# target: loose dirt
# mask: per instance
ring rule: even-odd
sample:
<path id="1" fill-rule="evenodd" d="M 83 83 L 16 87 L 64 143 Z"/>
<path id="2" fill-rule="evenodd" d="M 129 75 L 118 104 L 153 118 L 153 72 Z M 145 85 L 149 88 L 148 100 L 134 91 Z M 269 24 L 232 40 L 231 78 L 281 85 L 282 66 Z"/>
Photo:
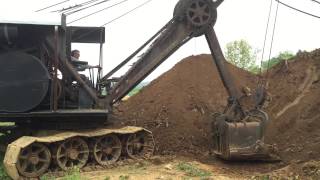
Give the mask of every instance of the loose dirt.
<path id="1" fill-rule="evenodd" d="M 210 154 L 211 140 L 210 124 L 212 112 L 221 112 L 226 104 L 227 94 L 218 74 L 217 70 L 210 55 L 188 56 L 170 70 L 152 82 L 139 93 L 117 107 L 115 111 L 118 118 L 122 119 L 122 124 L 142 126 L 152 131 L 156 141 L 156 154 L 163 155 L 175 154 L 200 159 Z M 262 75 L 268 79 L 268 91 L 272 99 L 265 110 L 272 117 L 267 129 L 266 141 L 271 144 L 276 144 L 278 148 L 283 161 L 276 166 L 286 167 L 290 164 L 290 169 L 301 169 L 303 164 L 311 160 L 319 161 L 320 155 L 320 110 L 320 49 L 310 52 L 299 52 L 292 60 L 284 61 Z M 235 78 L 237 87 L 255 87 L 257 82 L 257 76 L 229 64 L 228 65 L 230 72 Z M 273 166 L 269 170 L 274 170 Z"/>
<path id="2" fill-rule="evenodd" d="M 267 110 L 272 120 L 268 128 L 266 136 L 268 142 L 272 143 L 276 143 L 279 148 L 282 159 L 286 162 L 302 162 L 314 159 L 319 160 L 320 156 L 320 127 L 320 84 L 319 80 L 320 74 L 320 50 L 316 50 L 310 53 L 298 53 L 296 57 L 287 63 L 283 62 L 274 68 L 269 72 L 270 78 L 269 91 L 271 94 L 273 100 Z"/>
<path id="3" fill-rule="evenodd" d="M 156 153 L 164 155 L 173 154 L 182 154 L 205 155 L 209 153 L 211 141 L 210 126 L 211 118 L 211 114 L 215 112 L 221 112 L 225 107 L 227 98 L 227 94 L 220 79 L 214 63 L 210 55 L 201 55 L 188 57 L 177 64 L 170 70 L 152 82 L 139 93 L 120 105 L 117 109 L 117 115 L 123 119 L 129 120 L 124 122 L 126 124 L 142 126 L 152 131 L 154 135 L 156 143 Z M 253 86 L 256 77 L 245 71 L 228 64 L 231 74 L 235 76 L 238 83 L 244 86 Z"/>

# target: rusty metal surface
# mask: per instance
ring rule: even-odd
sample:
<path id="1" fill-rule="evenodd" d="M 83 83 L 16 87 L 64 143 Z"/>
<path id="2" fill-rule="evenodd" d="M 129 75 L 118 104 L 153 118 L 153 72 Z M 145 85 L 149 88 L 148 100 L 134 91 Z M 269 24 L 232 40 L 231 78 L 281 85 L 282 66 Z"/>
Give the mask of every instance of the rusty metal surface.
<path id="1" fill-rule="evenodd" d="M 189 36 L 192 32 L 192 28 L 186 26 L 185 24 L 173 21 L 161 34 L 155 41 L 149 49 L 143 55 L 123 77 L 112 91 L 110 92 L 111 96 L 108 103 L 112 104 L 116 102 L 126 95 L 126 94 L 140 82 L 148 75 L 177 49 L 186 42 L 190 39 Z"/>
<path id="2" fill-rule="evenodd" d="M 121 79 L 114 89 L 111 90 L 110 95 L 107 99 L 107 104 L 114 104 L 122 98 L 132 89 L 152 72 L 156 68 L 163 62 L 173 53 L 193 37 L 198 36 L 204 33 L 206 28 L 214 24 L 216 19 L 216 10 L 214 7 L 219 5 L 210 0 L 180 0 L 176 5 L 173 19 L 169 21 L 163 30 L 157 33 L 159 35 L 153 42 L 147 51 L 136 61 L 132 67 Z"/>
<path id="3" fill-rule="evenodd" d="M 153 40 L 165 29 L 172 20 L 170 20 L 170 21 L 149 39 L 141 46 L 134 52 L 129 56 L 113 69 L 109 72 L 103 77 L 102 76 L 101 81 L 107 81 L 108 77 L 109 78 L 116 72 L 126 64 L 134 57 Z"/>
<path id="4" fill-rule="evenodd" d="M 8 145 L 6 153 L 4 159 L 3 163 L 7 173 L 12 179 L 17 180 L 22 177 L 19 172 L 17 168 L 17 164 L 21 150 L 25 148 L 34 143 L 43 143 L 48 144 L 61 141 L 75 137 L 97 137 L 106 135 L 111 134 L 130 134 L 140 132 L 145 132 L 152 133 L 144 128 L 129 126 L 119 129 L 98 129 L 94 130 L 74 131 L 70 131 L 57 133 L 53 135 L 38 137 L 23 136 L 15 141 Z"/>
<path id="5" fill-rule="evenodd" d="M 222 114 L 217 116 L 214 121 L 212 130 L 214 134 L 213 138 L 214 144 L 214 153 L 220 157 L 227 160 L 258 160 L 275 161 L 280 160 L 276 147 L 264 143 L 264 132 L 265 126 L 269 118 L 261 111 L 256 110 L 251 112 L 248 117 L 241 122 L 231 122 L 226 115 Z"/>
<path id="6" fill-rule="evenodd" d="M 235 85 L 234 80 L 229 71 L 226 65 L 226 60 L 223 54 L 220 46 L 215 32 L 213 28 L 208 28 L 205 35 L 212 55 L 223 83 L 227 91 L 229 96 L 232 97 L 236 98 L 238 100 L 242 96 L 240 92 Z"/>

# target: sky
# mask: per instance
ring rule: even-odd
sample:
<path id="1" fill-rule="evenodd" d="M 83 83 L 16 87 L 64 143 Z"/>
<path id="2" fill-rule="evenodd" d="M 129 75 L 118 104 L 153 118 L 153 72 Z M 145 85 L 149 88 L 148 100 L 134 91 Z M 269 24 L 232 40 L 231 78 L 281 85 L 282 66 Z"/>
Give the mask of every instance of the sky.
<path id="1" fill-rule="evenodd" d="M 173 14 L 173 10 L 178 0 L 151 0 L 150 2 L 131 13 L 105 26 L 106 30 L 106 42 L 103 50 L 104 64 L 103 66 L 105 74 L 126 58 L 170 20 Z M 218 8 L 218 15 L 217 22 L 214 27 L 221 46 L 223 50 L 227 43 L 232 41 L 244 39 L 255 49 L 261 50 L 258 55 L 258 60 L 261 60 L 261 52 L 262 52 L 270 4 L 271 0 L 225 0 Z M 273 0 L 272 10 L 265 51 L 264 60 L 277 55 L 282 51 L 290 51 L 295 54 L 298 50 L 303 50 L 310 51 L 320 47 L 320 19 L 315 18 L 292 10 L 279 4 L 277 24 L 276 25 L 272 50 L 270 54 L 270 48 L 271 38 L 277 2 Z M 209 49 L 204 37 L 202 36 L 198 38 L 194 38 L 178 50 L 161 65 L 151 74 L 147 77 L 145 81 L 150 81 L 157 77 L 169 69 L 182 59 L 189 56 L 206 53 L 210 53 Z M 26 13 L 30 13 L 47 6 L 64 0 L 30 0 L 26 1 L 18 0 L 1 0 L 0 15 L 0 19 L 11 15 L 23 18 Z M 117 17 L 139 5 L 147 0 L 127 0 L 120 4 L 82 20 L 69 24 L 73 26 L 99 26 Z M 80 59 L 86 61 L 93 65 L 98 64 L 99 45 L 91 44 L 74 44 L 72 48 L 81 50 L 81 55 Z M 313 14 L 320 16 L 320 4 L 316 3 L 311 0 L 282 0 L 282 1 L 295 7 Z M 67 16 L 67 22 L 69 22 L 90 13 L 107 7 L 124 0 L 111 0 L 98 6 Z M 41 13 L 45 13 L 87 1 L 88 0 L 70 0 L 62 4 L 37 13 L 41 18 Z M 125 73 L 133 62 L 129 62 L 124 68 L 115 74 L 115 76 L 120 76 Z"/>

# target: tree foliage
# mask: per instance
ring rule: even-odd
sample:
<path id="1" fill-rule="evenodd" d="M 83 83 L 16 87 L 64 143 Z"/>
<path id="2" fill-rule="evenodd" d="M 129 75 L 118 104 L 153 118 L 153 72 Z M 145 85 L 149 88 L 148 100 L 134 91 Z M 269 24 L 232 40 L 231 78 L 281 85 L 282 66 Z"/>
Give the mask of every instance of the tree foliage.
<path id="1" fill-rule="evenodd" d="M 271 68 L 279 63 L 284 60 L 288 60 L 292 59 L 293 56 L 294 58 L 294 54 L 292 52 L 288 51 L 284 51 L 282 52 L 281 52 L 276 56 L 270 59 L 270 61 L 266 60 L 268 61 L 263 61 L 262 64 L 262 68 L 263 70 L 267 70 L 267 69 Z"/>
<path id="2" fill-rule="evenodd" d="M 255 65 L 257 55 L 257 51 L 252 48 L 247 41 L 243 40 L 237 40 L 231 42 L 226 45 L 226 49 L 225 54 L 227 60 L 236 66 L 249 71 L 255 71 L 259 68 Z"/>

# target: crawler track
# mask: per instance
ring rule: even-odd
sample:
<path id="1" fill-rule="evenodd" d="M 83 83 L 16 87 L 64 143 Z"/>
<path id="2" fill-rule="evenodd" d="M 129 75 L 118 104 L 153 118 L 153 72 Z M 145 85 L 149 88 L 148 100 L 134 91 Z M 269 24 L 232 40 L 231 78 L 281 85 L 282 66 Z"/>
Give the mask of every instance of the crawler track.
<path id="1" fill-rule="evenodd" d="M 98 167 L 111 167 L 128 162 L 128 158 L 136 160 L 142 159 L 146 159 L 152 156 L 154 149 L 154 140 L 151 132 L 142 128 L 129 126 L 119 129 L 105 129 L 107 128 L 78 131 L 60 131 L 44 136 L 23 136 L 8 145 L 4 160 L 4 165 L 8 174 L 12 179 L 31 178 L 36 178 L 47 172 L 58 173 L 56 172 L 66 171 L 74 167 L 85 169 L 95 169 Z"/>

